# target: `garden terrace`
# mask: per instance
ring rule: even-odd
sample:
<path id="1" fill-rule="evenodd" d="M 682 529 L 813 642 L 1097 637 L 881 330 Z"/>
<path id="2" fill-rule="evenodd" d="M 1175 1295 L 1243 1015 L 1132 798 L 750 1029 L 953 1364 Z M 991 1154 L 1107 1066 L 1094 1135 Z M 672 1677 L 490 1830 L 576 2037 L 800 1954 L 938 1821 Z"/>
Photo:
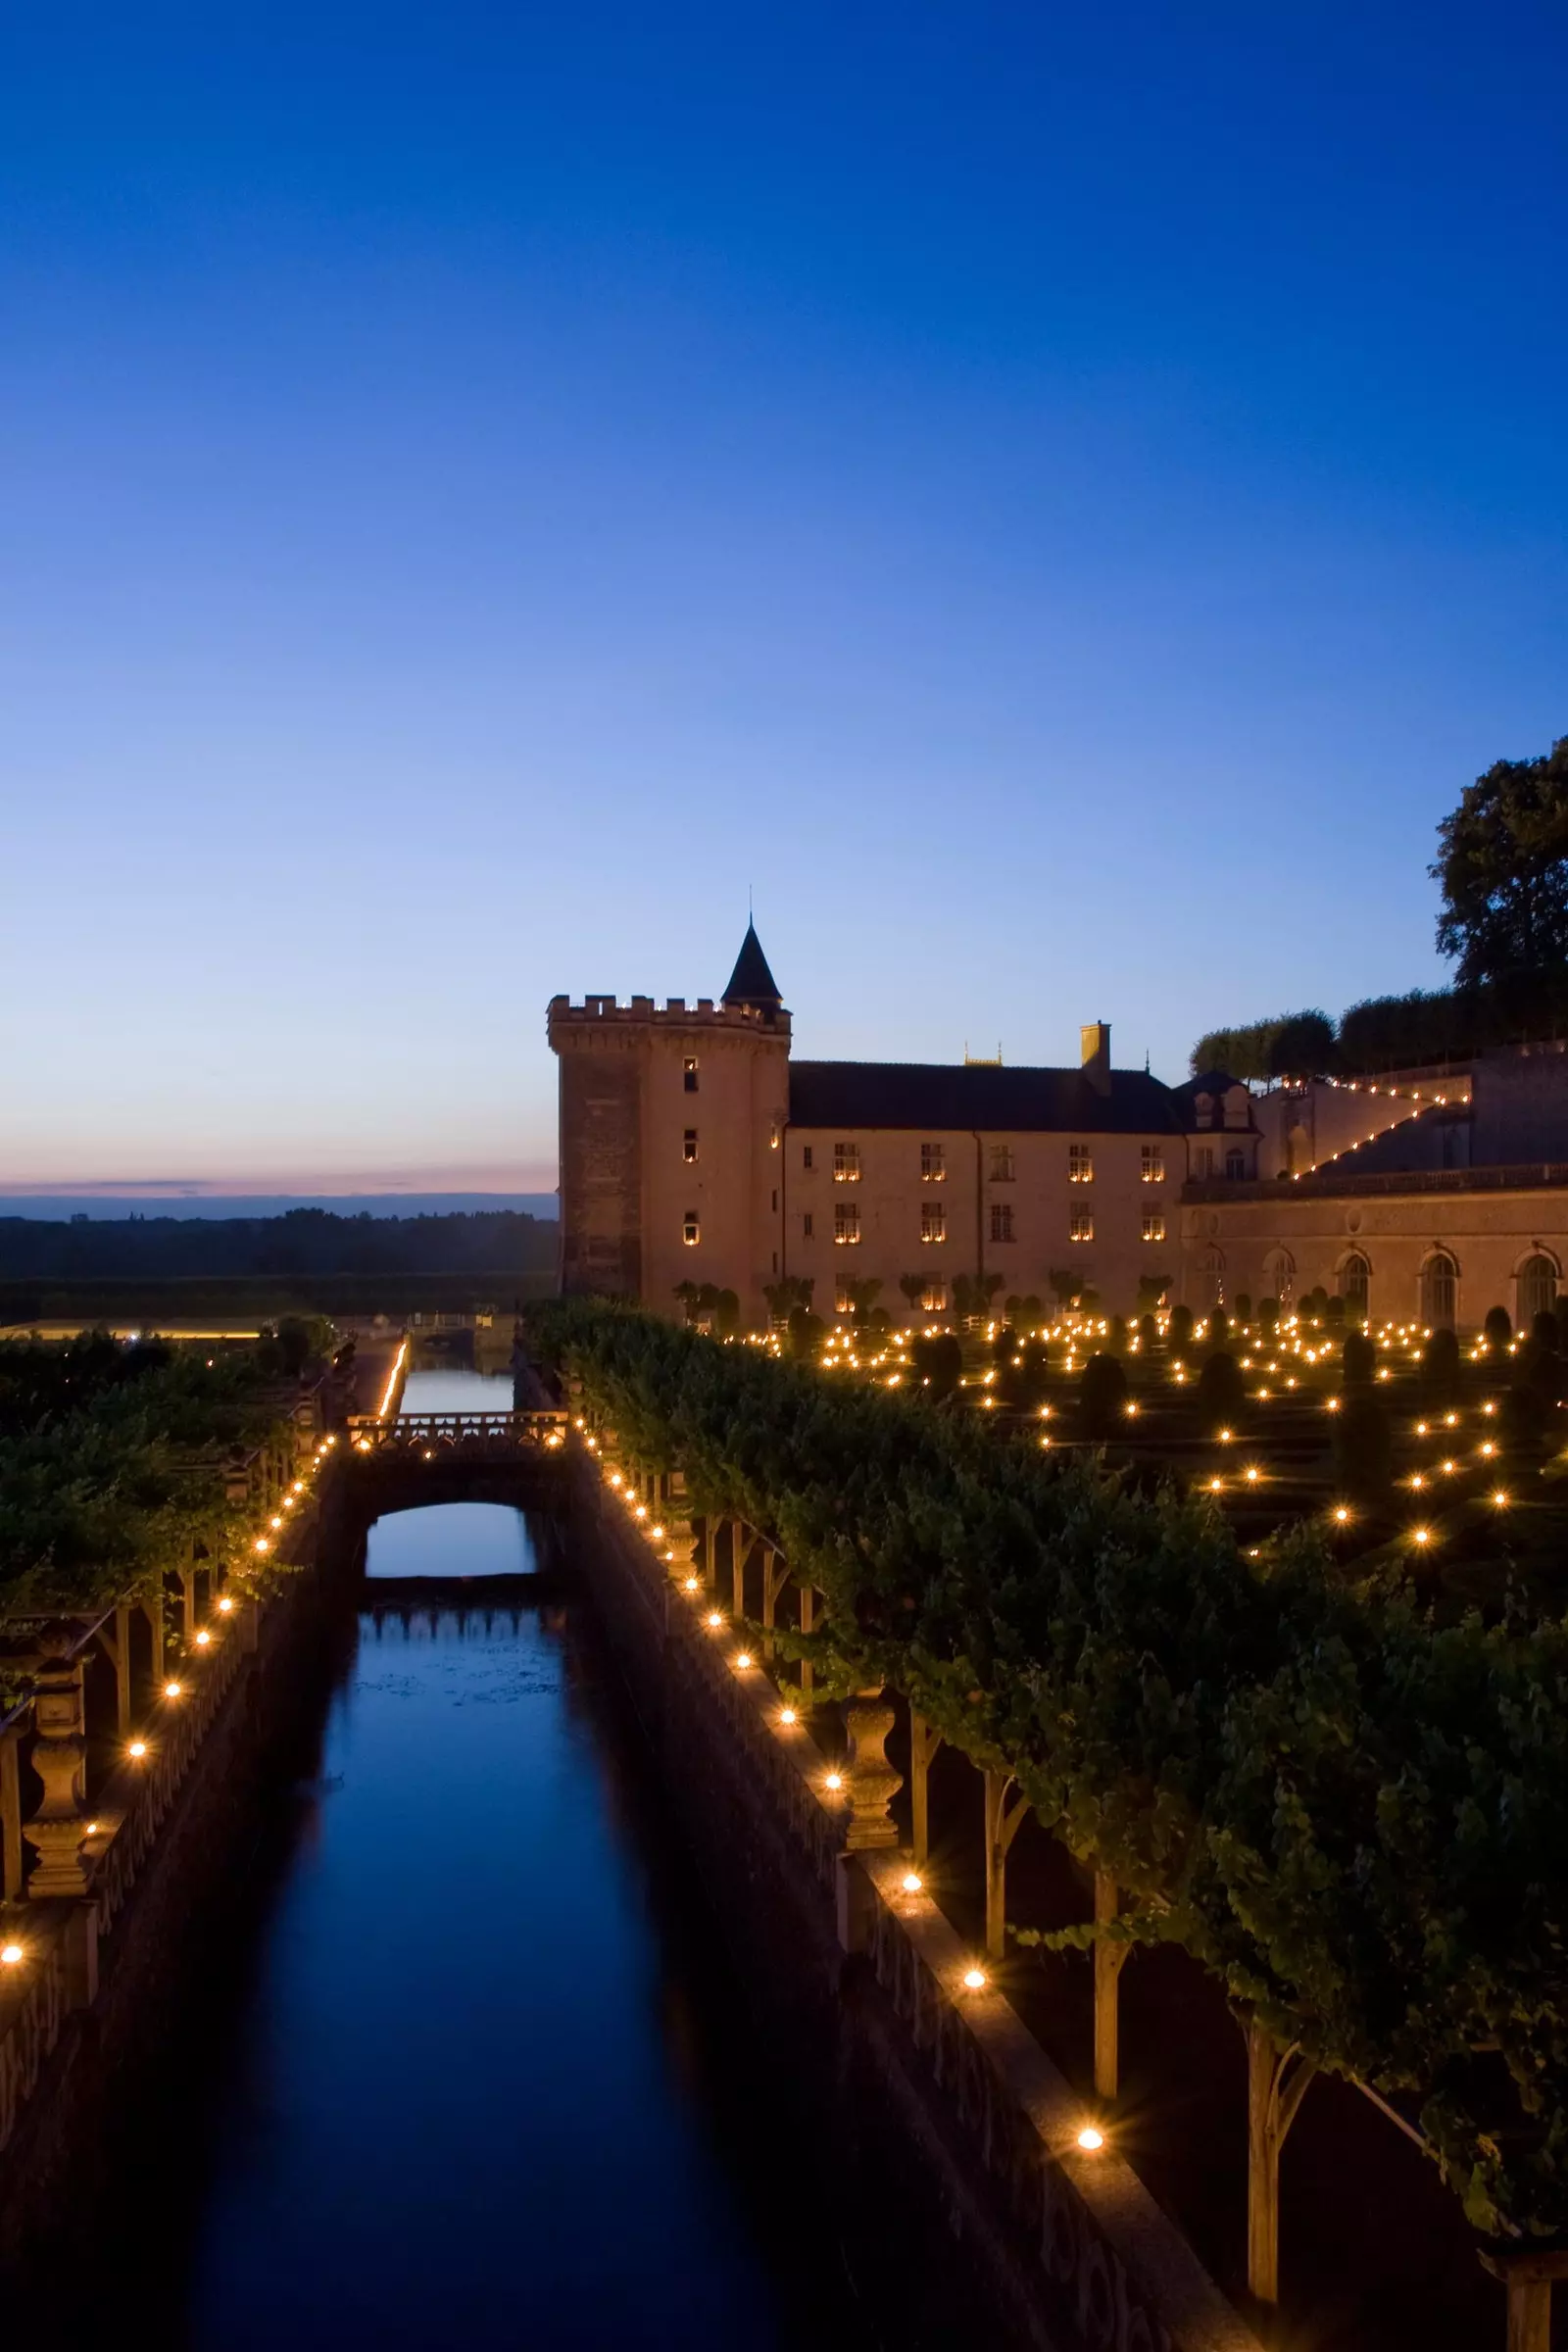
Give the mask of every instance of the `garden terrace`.
<path id="1" fill-rule="evenodd" d="M 1368 2318 L 1396 2293 L 1414 2340 L 1469 2344 L 1483 2280 L 1454 2197 L 1506 2270 L 1514 2319 L 1535 2326 L 1565 2227 L 1561 1817 L 1568 1794 L 1568 1638 L 1558 1623 L 1436 1626 L 1404 1590 L 1349 1589 L 1317 1533 L 1300 1525 L 1252 1547 L 1199 1494 L 1144 1494 L 1084 1448 L 999 1444 L 977 1413 L 926 1410 L 879 1385 L 905 1372 L 891 1357 L 867 1389 L 615 1310 L 572 1301 L 534 1313 L 534 1344 L 577 1384 L 582 1440 L 645 1499 L 678 1481 L 663 1550 L 674 1592 L 778 1684 L 780 1703 L 831 1738 L 829 1699 L 880 1686 L 897 1696 L 894 1759 L 906 1767 L 908 1810 L 891 1830 L 1000 1985 L 1068 2068 L 1089 2068 L 1105 2123 L 1222 2277 L 1235 2268 L 1245 2203 L 1247 2282 L 1265 2303 L 1279 2296 L 1279 2152 L 1309 2082 L 1302 2131 L 1324 2192 L 1285 2225 L 1316 2257 L 1285 2289 L 1295 2317 L 1348 2344 L 1387 2342 Z M 1118 2102 L 1123 1973 L 1136 2096 Z M 1228 2197 L 1241 2112 L 1249 2115 L 1244 2195 Z M 1172 1350 L 1153 1377 L 1185 1391 L 1191 1359 Z M 842 1783 L 860 1814 L 854 1710 Z M 1313 2278 L 1334 2280 L 1333 2314 L 1311 2304 Z"/>
<path id="2" fill-rule="evenodd" d="M 1355 1575 L 1410 1576 L 1424 1595 L 1456 1604 L 1501 1607 L 1505 1596 L 1556 1614 L 1568 1604 L 1568 1434 L 1551 1389 L 1568 1378 L 1549 1364 L 1528 1411 L 1513 1402 L 1532 1361 L 1530 1342 L 1466 1339 L 1449 1379 L 1436 1378 L 1424 1362 L 1430 1334 L 1415 1325 L 1375 1327 L 1371 1378 L 1348 1381 L 1343 1353 L 1348 1326 L 1310 1315 L 1286 1317 L 1270 1331 L 1255 1321 L 1229 1324 L 1220 1340 L 1202 1323 L 1178 1347 L 1164 1318 L 1123 1338 L 1104 1318 L 1074 1315 L 1027 1331 L 989 1324 L 965 1338 L 962 1372 L 942 1409 L 984 1418 L 997 1435 L 1064 1454 L 1102 1447 L 1108 1465 L 1207 1497 L 1250 1552 L 1280 1543 L 1303 1522 L 1317 1530 L 1329 1558 Z M 922 1341 L 938 1327 L 892 1330 L 869 1339 L 844 1324 L 827 1335 L 817 1361 L 834 1378 L 923 1393 Z M 1340 1421 L 1358 1396 L 1371 1397 L 1387 1426 L 1387 1463 L 1355 1461 Z M 1086 1365 L 1100 1353 L 1114 1353 L 1126 1395 L 1098 1413 L 1086 1392 Z M 1232 1400 L 1218 1411 L 1204 1392 L 1204 1364 L 1221 1352 L 1235 1361 Z"/>

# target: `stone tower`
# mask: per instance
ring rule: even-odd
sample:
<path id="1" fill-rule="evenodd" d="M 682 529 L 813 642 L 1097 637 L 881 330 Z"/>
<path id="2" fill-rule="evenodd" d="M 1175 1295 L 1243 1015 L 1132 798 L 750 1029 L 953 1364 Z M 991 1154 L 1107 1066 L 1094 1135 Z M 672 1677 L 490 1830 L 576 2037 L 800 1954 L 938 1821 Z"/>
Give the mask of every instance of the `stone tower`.
<path id="1" fill-rule="evenodd" d="M 751 923 L 720 1003 L 630 999 L 588 996 L 579 1006 L 561 995 L 548 1005 L 548 1035 L 560 1062 L 561 1270 L 564 1293 L 620 1294 L 663 1313 L 676 1313 L 675 1288 L 684 1281 L 736 1289 L 748 1321 L 762 1313 L 761 1289 L 779 1272 L 781 1148 L 789 1102 L 790 1018 Z"/>

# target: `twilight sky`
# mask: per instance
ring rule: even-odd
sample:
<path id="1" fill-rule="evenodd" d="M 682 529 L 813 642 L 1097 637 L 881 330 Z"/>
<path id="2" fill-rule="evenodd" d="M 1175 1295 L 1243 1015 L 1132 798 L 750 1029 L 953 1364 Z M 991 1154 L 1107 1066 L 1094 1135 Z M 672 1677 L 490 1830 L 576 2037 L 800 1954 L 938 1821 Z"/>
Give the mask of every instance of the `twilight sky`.
<path id="1" fill-rule="evenodd" d="M 0 1182 L 199 1176 L 258 1189 L 553 1183 L 555 1084 L 542 1014 L 555 990 L 716 994 L 744 930 L 748 891 L 806 1054 L 1072 1060 L 1080 1019 L 1110 1018 L 1117 1059 L 1177 1077 L 1209 1023 L 1435 982 L 1433 827 L 1479 768 L 1568 732 L 1568 185 L 1562 6 L 1385 5 L 197 5 L 68 3 L 9 14 L 0 41 Z"/>

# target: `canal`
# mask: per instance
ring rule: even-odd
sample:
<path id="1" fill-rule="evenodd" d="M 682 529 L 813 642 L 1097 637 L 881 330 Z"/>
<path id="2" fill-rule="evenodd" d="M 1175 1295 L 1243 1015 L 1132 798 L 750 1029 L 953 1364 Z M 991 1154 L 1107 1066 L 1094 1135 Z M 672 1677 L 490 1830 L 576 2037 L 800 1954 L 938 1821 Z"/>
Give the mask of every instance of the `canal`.
<path id="1" fill-rule="evenodd" d="M 814 2163 L 755 2068 L 759 2037 L 685 1856 L 663 1828 L 649 1756 L 583 1605 L 557 1582 L 535 1592 L 535 1533 L 516 1511 L 467 1503 L 404 1513 L 370 1529 L 364 1603 L 344 1644 L 319 1736 L 257 1858 L 254 1913 L 209 2002 L 182 2022 L 163 2096 L 146 2115 L 100 2242 L 104 2309 L 124 2310 L 124 2291 L 157 2293 L 160 2344 L 204 2352 L 487 2344 L 538 2347 L 877 2345 L 890 2320 L 906 2344 L 922 2332 L 879 2299 L 873 2322 L 812 2184 Z M 476 1612 L 376 1605 L 377 1580 L 514 1575 L 515 1605 Z M 474 1405 L 473 1375 L 420 1375 L 408 1410 Z M 483 1402 L 509 1403 L 505 1381 Z"/>

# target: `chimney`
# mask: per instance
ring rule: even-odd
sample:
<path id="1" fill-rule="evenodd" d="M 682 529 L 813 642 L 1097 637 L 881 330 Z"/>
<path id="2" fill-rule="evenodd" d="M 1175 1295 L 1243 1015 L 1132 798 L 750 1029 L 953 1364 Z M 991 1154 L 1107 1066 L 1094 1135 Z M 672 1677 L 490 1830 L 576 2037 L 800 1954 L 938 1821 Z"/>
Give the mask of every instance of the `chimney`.
<path id="1" fill-rule="evenodd" d="M 1110 1051 L 1110 1032 L 1108 1023 L 1100 1021 L 1080 1026 L 1082 1073 L 1099 1094 L 1108 1097 L 1111 1091 Z"/>

